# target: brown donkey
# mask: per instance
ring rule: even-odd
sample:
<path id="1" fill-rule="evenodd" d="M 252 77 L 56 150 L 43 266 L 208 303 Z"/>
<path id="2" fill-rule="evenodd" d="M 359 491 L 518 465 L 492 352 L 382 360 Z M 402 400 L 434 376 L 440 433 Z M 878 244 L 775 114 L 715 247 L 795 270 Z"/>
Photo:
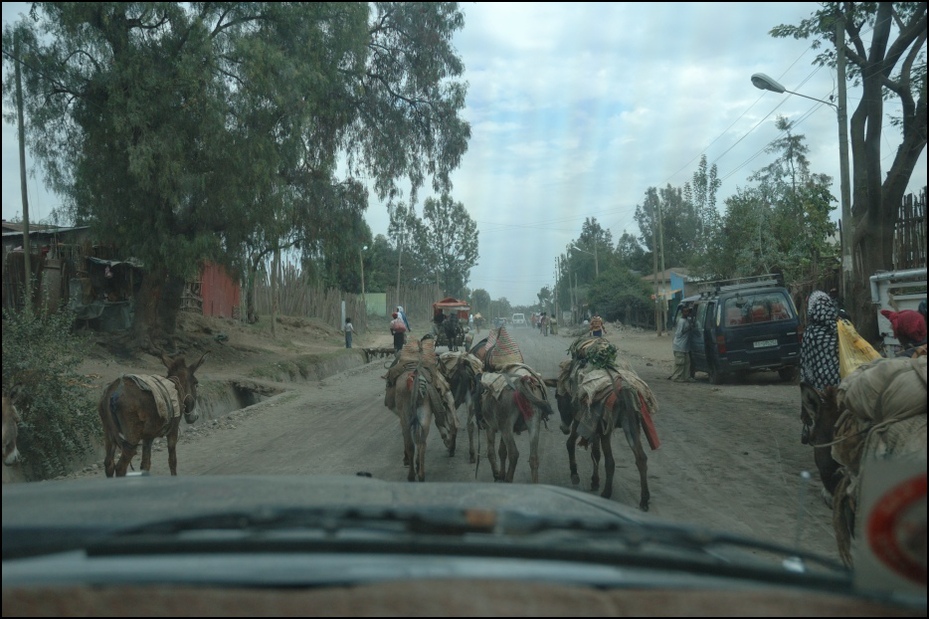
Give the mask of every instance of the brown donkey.
<path id="1" fill-rule="evenodd" d="M 104 430 L 105 452 L 105 472 L 107 477 L 124 477 L 138 447 L 142 443 L 141 471 L 149 471 L 151 467 L 151 449 L 154 438 L 167 437 L 169 464 L 171 475 L 177 475 L 176 448 L 181 412 L 188 424 L 194 423 L 199 416 L 195 411 L 198 382 L 194 375 L 206 357 L 205 352 L 198 361 L 188 367 L 183 356 L 171 357 L 162 354 L 162 361 L 168 370 L 166 377 L 143 375 L 124 375 L 114 381 L 105 389 L 98 406 L 98 410 Z M 118 462 L 114 462 L 117 446 L 122 450 Z"/>

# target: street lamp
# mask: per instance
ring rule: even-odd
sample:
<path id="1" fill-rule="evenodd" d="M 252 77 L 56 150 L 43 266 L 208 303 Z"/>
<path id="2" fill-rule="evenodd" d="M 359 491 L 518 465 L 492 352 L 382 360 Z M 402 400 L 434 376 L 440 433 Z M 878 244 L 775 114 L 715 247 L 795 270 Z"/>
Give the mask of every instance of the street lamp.
<path id="1" fill-rule="evenodd" d="M 569 244 L 569 248 L 572 248 L 583 253 L 594 256 L 595 266 L 595 277 L 599 277 L 599 272 L 597 250 L 597 246 L 594 242 L 594 252 L 590 252 L 586 250 L 580 248 L 573 244 Z"/>
<path id="2" fill-rule="evenodd" d="M 844 91 L 844 75 L 840 75 L 840 93 L 838 106 L 831 102 L 788 90 L 777 81 L 763 73 L 756 73 L 751 76 L 751 81 L 756 88 L 767 90 L 780 94 L 787 93 L 792 94 L 828 105 L 836 111 L 839 131 L 840 176 L 841 203 L 843 228 L 841 237 L 842 247 L 842 263 L 843 275 L 842 282 L 843 296 L 848 294 L 847 286 L 850 278 L 849 274 L 852 270 L 851 247 L 851 237 L 853 233 L 853 227 L 850 206 L 850 183 L 848 143 L 847 134 L 847 122 Z"/>

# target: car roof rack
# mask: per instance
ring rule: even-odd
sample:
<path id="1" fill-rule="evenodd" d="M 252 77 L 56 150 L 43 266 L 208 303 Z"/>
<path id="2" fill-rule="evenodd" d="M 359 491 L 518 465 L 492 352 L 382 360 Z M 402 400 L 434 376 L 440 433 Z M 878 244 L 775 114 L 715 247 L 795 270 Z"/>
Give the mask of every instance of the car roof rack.
<path id="1" fill-rule="evenodd" d="M 773 273 L 769 273 L 761 275 L 726 279 L 705 282 L 701 282 L 698 289 L 702 295 L 737 290 L 782 286 L 779 274 Z"/>

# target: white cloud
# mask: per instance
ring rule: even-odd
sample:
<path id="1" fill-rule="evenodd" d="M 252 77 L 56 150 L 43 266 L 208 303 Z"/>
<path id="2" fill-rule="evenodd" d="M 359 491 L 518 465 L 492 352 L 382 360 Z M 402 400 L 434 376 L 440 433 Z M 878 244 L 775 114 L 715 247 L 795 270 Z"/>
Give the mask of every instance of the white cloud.
<path id="1" fill-rule="evenodd" d="M 835 110 L 805 98 L 760 91 L 751 85 L 750 75 L 765 72 L 791 90 L 818 98 L 828 98 L 836 86 L 833 71 L 813 66 L 809 42 L 770 37 L 773 26 L 798 23 L 816 11 L 817 3 L 462 3 L 466 24 L 454 42 L 464 62 L 469 89 L 464 115 L 472 125 L 472 138 L 460 168 L 454 174 L 453 200 L 463 202 L 480 230 L 480 258 L 469 285 L 519 304 L 534 302 L 540 287 L 553 285 L 556 257 L 578 235 L 585 217 L 594 217 L 618 239 L 624 230 L 639 234 L 632 215 L 649 187 L 680 186 L 689 181 L 703 152 L 725 182 L 719 194 L 720 204 L 770 159 L 762 149 L 779 135 L 773 123 L 779 113 L 799 122 L 796 131 L 806 136 L 812 170 L 834 177 L 834 195 L 838 198 L 838 134 Z M 3 124 L 3 214 L 5 218 L 20 210 L 15 126 Z M 387 215 L 385 207 L 372 201 L 367 219 L 375 234 L 387 232 Z M 882 166 L 886 172 L 899 139 L 894 128 L 886 127 Z M 926 184 L 925 151 L 909 188 L 914 192 Z M 849 110 L 857 104 L 861 92 L 849 87 Z M 9 21 L 9 6 L 23 3 L 3 3 L 4 22 Z M 48 197 L 35 199 L 40 205 L 57 203 Z"/>

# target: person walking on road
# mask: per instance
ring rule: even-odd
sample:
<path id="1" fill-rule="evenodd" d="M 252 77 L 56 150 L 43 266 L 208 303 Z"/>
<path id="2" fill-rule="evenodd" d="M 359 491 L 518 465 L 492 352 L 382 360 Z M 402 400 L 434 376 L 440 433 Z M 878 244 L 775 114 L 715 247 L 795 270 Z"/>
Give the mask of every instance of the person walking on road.
<path id="1" fill-rule="evenodd" d="M 345 348 L 352 348 L 352 342 L 354 330 L 350 317 L 346 317 L 345 324 L 343 329 L 345 336 Z"/>
<path id="2" fill-rule="evenodd" d="M 393 336 L 393 345 L 396 352 L 400 351 L 403 347 L 405 343 L 406 328 L 405 324 L 396 311 L 392 315 L 392 320 L 390 324 L 390 330 Z"/>
<path id="3" fill-rule="evenodd" d="M 672 348 L 674 356 L 674 369 L 672 375 L 668 378 L 676 382 L 693 382 L 691 375 L 690 350 L 690 334 L 693 329 L 693 323 L 690 307 L 684 307 L 677 321 L 676 329 L 672 341 Z"/>

